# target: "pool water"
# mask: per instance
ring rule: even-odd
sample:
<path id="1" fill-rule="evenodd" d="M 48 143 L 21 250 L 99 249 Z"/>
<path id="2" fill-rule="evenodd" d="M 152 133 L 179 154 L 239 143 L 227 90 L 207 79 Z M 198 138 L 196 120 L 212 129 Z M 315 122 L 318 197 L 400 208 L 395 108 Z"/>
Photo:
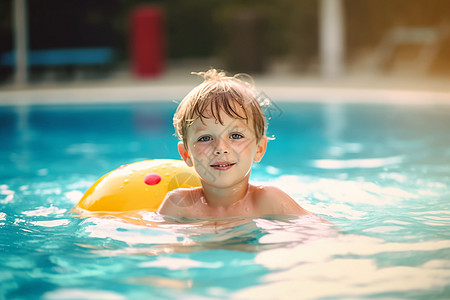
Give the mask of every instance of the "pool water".
<path id="1" fill-rule="evenodd" d="M 111 216 L 81 218 L 70 211 L 90 185 L 103 174 L 125 163 L 157 158 L 178 158 L 171 120 L 177 104 L 169 102 L 147 103 L 63 105 L 21 105 L 0 107 L 0 251 L 0 299 L 345 299 L 442 299 L 450 297 L 450 105 L 418 105 L 327 103 L 299 103 L 277 102 L 266 112 L 270 120 L 268 135 L 274 137 L 262 162 L 254 166 L 251 181 L 278 185 L 304 207 L 334 224 L 330 226 L 311 218 L 283 217 L 220 220 L 219 225 L 203 220 L 193 220 L 187 223 L 167 223 L 156 213 L 142 212 L 123 217 Z"/>

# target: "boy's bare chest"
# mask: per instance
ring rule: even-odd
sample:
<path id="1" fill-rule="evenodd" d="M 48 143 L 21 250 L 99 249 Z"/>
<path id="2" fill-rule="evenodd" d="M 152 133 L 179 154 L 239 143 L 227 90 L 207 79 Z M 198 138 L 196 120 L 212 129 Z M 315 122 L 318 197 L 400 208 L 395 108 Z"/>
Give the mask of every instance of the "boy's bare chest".
<path id="1" fill-rule="evenodd" d="M 206 202 L 196 201 L 194 205 L 188 210 L 189 217 L 196 218 L 217 218 L 240 217 L 248 217 L 252 216 L 259 215 L 259 213 L 256 208 L 252 201 L 240 201 L 237 203 L 227 206 L 216 206 L 210 205 Z"/>

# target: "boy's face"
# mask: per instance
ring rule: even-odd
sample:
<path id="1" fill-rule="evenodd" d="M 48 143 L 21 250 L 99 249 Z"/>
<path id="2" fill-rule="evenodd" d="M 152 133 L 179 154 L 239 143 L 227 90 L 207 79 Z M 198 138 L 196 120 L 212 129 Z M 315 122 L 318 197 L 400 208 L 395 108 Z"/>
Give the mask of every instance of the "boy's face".
<path id="1" fill-rule="evenodd" d="M 248 180 L 253 162 L 259 162 L 262 158 L 266 149 L 267 138 L 264 137 L 257 141 L 254 130 L 245 120 L 236 119 L 231 117 L 224 113 L 221 113 L 222 124 L 213 118 L 203 119 L 203 123 L 199 118 L 187 129 L 187 150 L 180 141 L 179 148 L 179 152 L 187 164 L 194 167 L 202 181 L 207 184 L 214 187 L 221 188 L 230 187 L 244 180 Z"/>

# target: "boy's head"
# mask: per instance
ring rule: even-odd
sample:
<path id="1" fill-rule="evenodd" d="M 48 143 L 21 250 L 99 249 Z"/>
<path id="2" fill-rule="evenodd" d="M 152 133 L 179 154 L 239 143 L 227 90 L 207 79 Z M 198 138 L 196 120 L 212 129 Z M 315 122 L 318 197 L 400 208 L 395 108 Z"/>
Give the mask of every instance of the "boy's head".
<path id="1" fill-rule="evenodd" d="M 176 135 L 183 143 L 187 149 L 187 132 L 192 123 L 198 119 L 203 122 L 203 120 L 213 118 L 223 125 L 221 114 L 224 113 L 233 118 L 244 120 L 253 131 L 256 137 L 256 143 L 265 136 L 266 126 L 266 119 L 259 103 L 256 97 L 256 91 L 252 84 L 239 79 L 239 74 L 229 78 L 224 72 L 219 72 L 215 69 L 211 69 L 206 72 L 194 73 L 204 77 L 204 82 L 193 89 L 182 101 L 179 105 L 173 119 Z"/>

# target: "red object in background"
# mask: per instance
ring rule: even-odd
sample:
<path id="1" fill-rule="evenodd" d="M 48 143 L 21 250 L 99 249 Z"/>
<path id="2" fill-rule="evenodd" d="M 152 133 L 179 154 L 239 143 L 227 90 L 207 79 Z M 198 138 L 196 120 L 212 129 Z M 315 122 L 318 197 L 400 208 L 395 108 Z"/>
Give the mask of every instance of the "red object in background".
<path id="1" fill-rule="evenodd" d="M 164 11 L 161 7 L 155 6 L 147 6 L 138 8 L 133 12 L 131 17 L 132 43 L 132 53 L 133 73 L 139 77 L 154 77 L 160 75 L 165 69 L 166 50 L 165 43 L 165 32 L 164 28 L 165 20 Z"/>

